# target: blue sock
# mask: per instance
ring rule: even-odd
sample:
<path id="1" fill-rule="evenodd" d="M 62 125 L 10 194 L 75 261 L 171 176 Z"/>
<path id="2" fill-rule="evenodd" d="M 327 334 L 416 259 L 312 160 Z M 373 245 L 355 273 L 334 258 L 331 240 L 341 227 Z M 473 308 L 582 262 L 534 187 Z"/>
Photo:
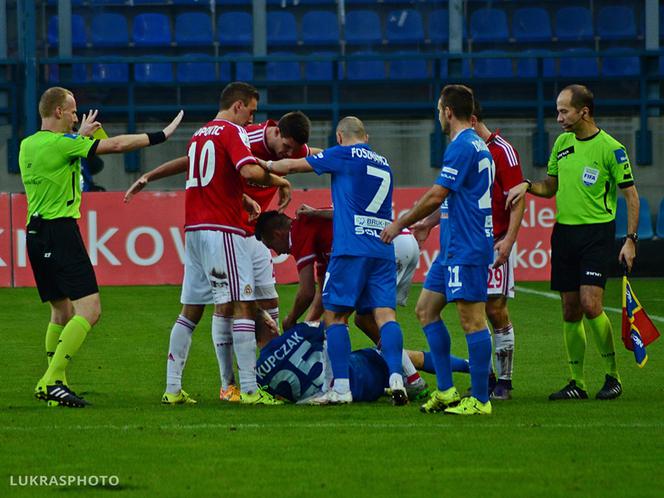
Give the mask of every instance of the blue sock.
<path id="1" fill-rule="evenodd" d="M 471 382 L 472 395 L 483 403 L 489 401 L 488 384 L 488 379 L 491 361 L 492 351 L 491 337 L 488 329 L 485 329 L 470 333 L 466 335 L 466 339 L 468 347 Z"/>
<path id="2" fill-rule="evenodd" d="M 450 355 L 451 363 L 452 372 L 456 372 L 469 373 L 469 365 L 466 359 Z M 424 360 L 422 370 L 428 373 L 435 373 L 435 370 L 432 356 L 430 352 L 423 352 Z"/>
<path id="3" fill-rule="evenodd" d="M 452 373 L 450 357 L 450 351 L 451 341 L 448 330 L 442 320 L 440 320 L 426 325 L 423 329 L 430 347 L 432 358 L 437 380 L 437 388 L 442 391 L 453 387 Z"/>
<path id="4" fill-rule="evenodd" d="M 349 379 L 349 359 L 351 351 L 351 344 L 347 325 L 341 324 L 333 324 L 326 329 L 327 345 L 327 349 L 332 369 L 333 375 L 335 379 Z"/>
<path id="5" fill-rule="evenodd" d="M 380 329 L 381 347 L 382 354 L 388 366 L 389 374 L 393 373 L 402 374 L 402 361 L 403 339 L 401 328 L 398 323 L 394 321 L 386 322 Z"/>

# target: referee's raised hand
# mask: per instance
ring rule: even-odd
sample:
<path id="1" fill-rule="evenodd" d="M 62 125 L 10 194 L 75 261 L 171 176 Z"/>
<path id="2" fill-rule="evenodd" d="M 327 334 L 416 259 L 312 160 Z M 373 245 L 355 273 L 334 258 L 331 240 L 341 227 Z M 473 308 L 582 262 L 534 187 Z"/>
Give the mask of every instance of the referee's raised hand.
<path id="1" fill-rule="evenodd" d="M 171 123 L 162 130 L 167 140 L 171 136 L 179 125 L 184 115 L 184 111 L 180 109 L 180 111 L 176 116 L 171 122 Z"/>

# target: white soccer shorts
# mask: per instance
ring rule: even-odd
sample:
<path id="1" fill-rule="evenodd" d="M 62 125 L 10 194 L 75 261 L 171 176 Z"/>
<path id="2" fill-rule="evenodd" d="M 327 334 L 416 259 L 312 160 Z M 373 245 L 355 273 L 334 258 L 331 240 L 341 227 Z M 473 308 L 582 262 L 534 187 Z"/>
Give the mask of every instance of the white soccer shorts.
<path id="1" fill-rule="evenodd" d="M 487 289 L 489 296 L 496 296 L 503 295 L 509 298 L 513 298 L 515 293 L 514 267 L 516 260 L 516 249 L 514 245 L 510 254 L 506 262 L 499 267 L 494 269 L 490 264 L 489 268 L 488 283 Z M 497 255 L 494 251 L 494 262 Z"/>
<path id="2" fill-rule="evenodd" d="M 181 296 L 181 304 L 223 304 L 233 301 L 255 301 L 255 287 L 251 256 L 247 239 L 239 235 L 218 231 L 201 230 L 185 232 L 185 256 L 184 275 Z"/>
<path id="3" fill-rule="evenodd" d="M 419 246 L 416 239 L 411 233 L 398 235 L 393 241 L 394 245 L 397 270 L 397 304 L 401 306 L 406 306 L 408 295 L 417 266 L 420 253 Z"/>

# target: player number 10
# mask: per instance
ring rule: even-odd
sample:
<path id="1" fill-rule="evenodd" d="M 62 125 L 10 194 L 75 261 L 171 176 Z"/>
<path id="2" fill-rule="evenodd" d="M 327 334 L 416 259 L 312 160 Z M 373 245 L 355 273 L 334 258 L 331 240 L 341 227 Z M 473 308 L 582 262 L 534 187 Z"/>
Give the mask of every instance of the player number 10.
<path id="1" fill-rule="evenodd" d="M 186 182 L 186 188 L 199 187 L 204 187 L 209 184 L 213 177 L 215 172 L 215 149 L 214 144 L 211 140 L 207 140 L 204 144 L 198 162 L 198 171 L 196 171 L 196 153 L 197 143 L 193 142 L 188 149 L 189 167 L 188 178 Z"/>

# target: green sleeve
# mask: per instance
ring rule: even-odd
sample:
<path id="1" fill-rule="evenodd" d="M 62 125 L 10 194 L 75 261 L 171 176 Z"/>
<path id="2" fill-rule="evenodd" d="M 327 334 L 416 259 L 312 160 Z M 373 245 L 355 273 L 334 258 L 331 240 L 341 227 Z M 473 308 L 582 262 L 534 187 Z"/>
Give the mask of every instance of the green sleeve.
<path id="1" fill-rule="evenodd" d="M 96 146 L 97 140 L 93 138 L 83 136 L 75 134 L 64 134 L 58 142 L 58 146 L 62 154 L 68 157 L 80 157 L 87 158 L 93 146 Z"/>
<path id="2" fill-rule="evenodd" d="M 547 175 L 552 176 L 558 177 L 558 158 L 557 158 L 559 147 L 560 137 L 558 137 L 553 145 L 547 168 Z"/>
<path id="3" fill-rule="evenodd" d="M 611 150 L 608 155 L 607 161 L 611 176 L 620 188 L 626 188 L 634 184 L 634 180 L 630 162 L 625 147 L 617 143 L 617 147 Z"/>

